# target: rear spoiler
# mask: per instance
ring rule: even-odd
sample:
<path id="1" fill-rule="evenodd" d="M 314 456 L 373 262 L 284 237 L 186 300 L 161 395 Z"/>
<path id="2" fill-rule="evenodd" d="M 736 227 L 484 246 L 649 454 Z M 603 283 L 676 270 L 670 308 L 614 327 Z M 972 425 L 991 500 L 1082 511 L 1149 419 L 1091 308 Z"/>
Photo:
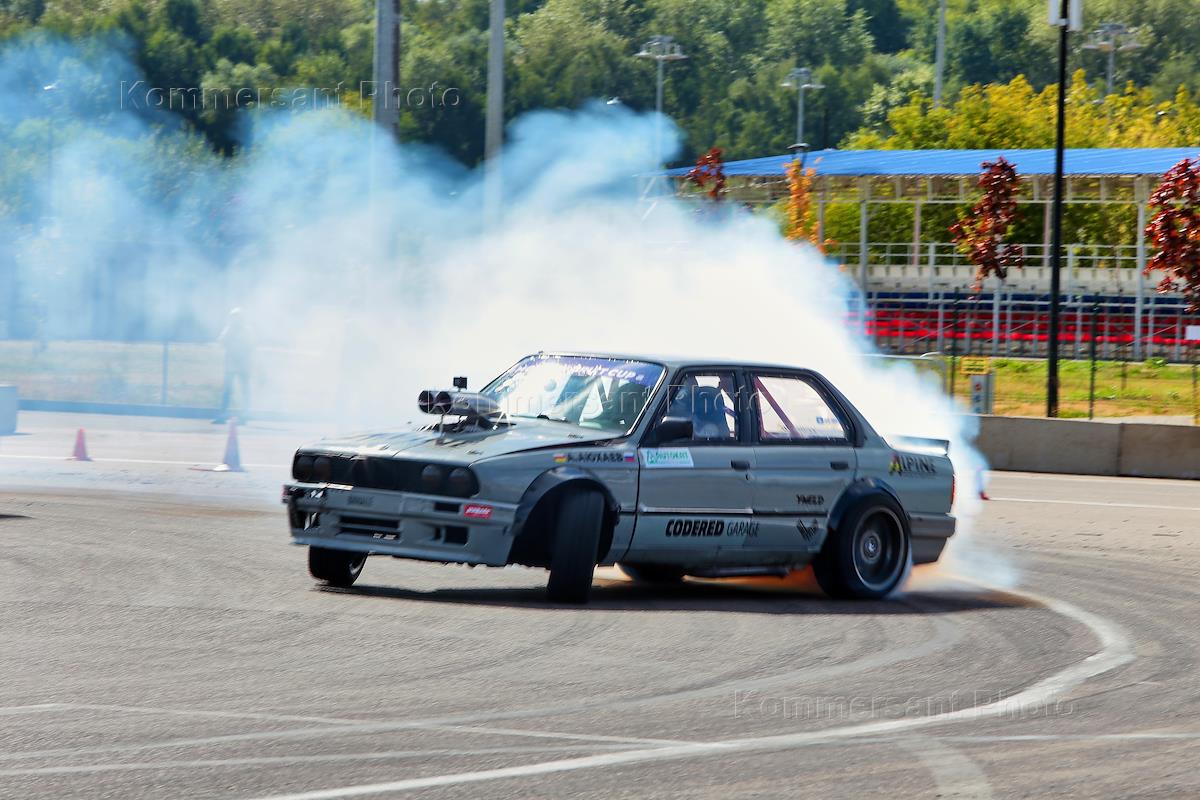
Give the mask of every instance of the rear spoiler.
<path id="1" fill-rule="evenodd" d="M 889 443 L 899 448 L 921 451 L 932 451 L 940 455 L 949 455 L 950 441 L 941 439 L 907 436 L 887 436 L 886 438 Z"/>

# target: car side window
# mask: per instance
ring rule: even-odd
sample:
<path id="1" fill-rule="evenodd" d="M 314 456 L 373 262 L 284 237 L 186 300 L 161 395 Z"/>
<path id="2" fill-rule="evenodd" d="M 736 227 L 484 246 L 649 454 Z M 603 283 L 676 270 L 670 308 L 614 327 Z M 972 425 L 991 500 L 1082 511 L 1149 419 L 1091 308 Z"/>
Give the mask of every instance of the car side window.
<path id="1" fill-rule="evenodd" d="M 740 434 L 740 417 L 737 402 L 737 386 L 733 371 L 689 372 L 669 387 L 668 404 L 663 416 L 690 418 L 693 424 L 693 442 L 736 442 Z"/>
<path id="2" fill-rule="evenodd" d="M 753 402 L 759 440 L 768 443 L 848 441 L 848 429 L 837 413 L 810 382 L 798 376 L 756 375 L 752 378 Z"/>

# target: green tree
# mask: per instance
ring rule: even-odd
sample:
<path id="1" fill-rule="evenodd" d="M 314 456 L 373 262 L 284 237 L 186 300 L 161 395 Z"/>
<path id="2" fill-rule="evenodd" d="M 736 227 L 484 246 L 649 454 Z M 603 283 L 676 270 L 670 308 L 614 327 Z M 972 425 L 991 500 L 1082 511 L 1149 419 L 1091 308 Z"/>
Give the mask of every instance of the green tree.
<path id="1" fill-rule="evenodd" d="M 258 46 L 254 33 L 250 28 L 244 25 L 222 25 L 215 29 L 207 47 L 209 60 L 214 63 L 220 59 L 225 59 L 235 63 L 254 63 Z"/>

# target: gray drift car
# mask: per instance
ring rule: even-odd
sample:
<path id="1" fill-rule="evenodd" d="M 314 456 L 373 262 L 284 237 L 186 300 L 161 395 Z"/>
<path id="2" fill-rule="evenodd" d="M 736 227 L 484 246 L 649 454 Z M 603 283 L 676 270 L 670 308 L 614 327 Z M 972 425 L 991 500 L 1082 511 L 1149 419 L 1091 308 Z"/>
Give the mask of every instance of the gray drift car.
<path id="1" fill-rule="evenodd" d="M 879 599 L 895 589 L 910 563 L 936 562 L 953 530 L 954 476 L 945 441 L 924 439 L 884 440 L 834 386 L 814 371 L 785 366 L 647 357 L 541 353 L 524 358 L 477 393 L 466 392 L 466 379 L 455 379 L 455 390 L 421 392 L 418 404 L 432 424 L 415 431 L 354 436 L 299 449 L 284 494 L 294 543 L 309 546 L 309 568 L 314 578 L 342 587 L 355 582 L 368 555 L 494 566 L 518 564 L 549 569 L 548 597 L 559 602 L 586 602 L 596 565 L 618 564 L 634 580 L 671 583 L 687 576 L 712 577 L 780 574 L 811 563 L 821 587 L 833 597 Z"/>

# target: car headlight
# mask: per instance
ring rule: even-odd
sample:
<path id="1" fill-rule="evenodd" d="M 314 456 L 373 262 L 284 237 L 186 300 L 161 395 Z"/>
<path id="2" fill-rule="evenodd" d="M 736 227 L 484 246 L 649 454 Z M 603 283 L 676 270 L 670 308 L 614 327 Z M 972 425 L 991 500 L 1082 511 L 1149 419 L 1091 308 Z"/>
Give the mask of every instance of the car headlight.
<path id="1" fill-rule="evenodd" d="M 447 479 L 447 489 L 450 494 L 459 497 L 469 497 L 478 492 L 478 482 L 471 470 L 463 467 L 458 467 L 451 470 Z"/>
<path id="2" fill-rule="evenodd" d="M 423 492 L 430 494 L 436 494 L 441 493 L 446 476 L 446 471 L 442 467 L 431 464 L 424 467 L 421 472 L 420 477 L 421 488 Z"/>
<path id="3" fill-rule="evenodd" d="M 331 458 L 324 456 L 319 456 L 314 459 L 313 466 L 313 480 L 320 482 L 329 482 L 332 478 L 333 465 Z"/>
<path id="4" fill-rule="evenodd" d="M 295 457 L 292 473 L 294 479 L 303 482 L 311 482 L 313 479 L 313 472 L 314 460 L 312 456 L 303 455 Z"/>

